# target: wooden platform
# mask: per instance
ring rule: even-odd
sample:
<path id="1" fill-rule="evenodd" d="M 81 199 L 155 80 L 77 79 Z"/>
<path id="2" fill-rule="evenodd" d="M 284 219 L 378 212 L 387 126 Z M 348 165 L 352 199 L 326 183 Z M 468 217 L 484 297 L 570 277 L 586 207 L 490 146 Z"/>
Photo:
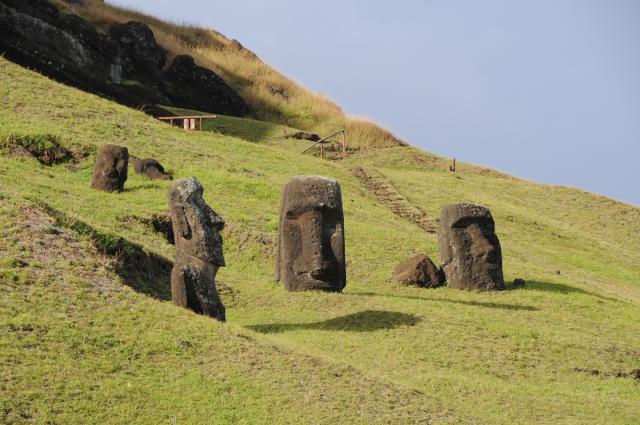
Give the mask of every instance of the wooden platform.
<path id="1" fill-rule="evenodd" d="M 182 121 L 182 125 L 185 130 L 196 131 L 203 131 L 203 121 L 216 119 L 218 117 L 215 115 L 194 115 L 192 116 L 178 116 L 162 117 L 158 117 L 159 120 L 166 122 L 168 122 L 173 126 L 175 121 Z M 198 122 L 198 126 L 196 126 L 196 122 Z"/>

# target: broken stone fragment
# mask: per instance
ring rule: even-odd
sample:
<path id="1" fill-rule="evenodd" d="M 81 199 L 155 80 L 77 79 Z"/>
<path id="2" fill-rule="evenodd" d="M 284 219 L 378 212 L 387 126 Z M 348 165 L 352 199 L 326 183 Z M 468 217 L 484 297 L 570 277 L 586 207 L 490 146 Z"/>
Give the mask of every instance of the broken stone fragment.
<path id="1" fill-rule="evenodd" d="M 515 280 L 514 278 L 513 285 L 515 287 L 524 287 L 526 283 L 524 279 L 520 278 L 516 278 Z"/>
<path id="2" fill-rule="evenodd" d="M 418 254 L 400 263 L 395 270 L 393 276 L 396 281 L 408 286 L 416 286 L 426 288 L 433 288 L 441 286 L 445 283 L 444 273 L 438 268 L 428 256 L 422 254 Z"/>

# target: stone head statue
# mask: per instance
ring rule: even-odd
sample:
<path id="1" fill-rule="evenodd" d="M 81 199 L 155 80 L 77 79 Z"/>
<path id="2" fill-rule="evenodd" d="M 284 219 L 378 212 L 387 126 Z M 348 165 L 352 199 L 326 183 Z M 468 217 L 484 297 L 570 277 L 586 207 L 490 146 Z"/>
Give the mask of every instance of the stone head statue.
<path id="1" fill-rule="evenodd" d="M 222 237 L 219 232 L 224 228 L 225 221 L 207 205 L 203 198 L 203 188 L 197 178 L 191 177 L 173 182 L 169 188 L 169 206 L 172 219 L 177 255 L 183 255 L 195 257 L 218 266 L 225 266 L 222 248 Z"/>
<path id="2" fill-rule="evenodd" d="M 156 160 L 152 158 L 147 158 L 145 159 L 139 159 L 134 162 L 134 169 L 137 174 L 143 175 L 151 179 L 166 180 L 171 180 L 173 179 L 171 175 L 165 172 L 164 167 Z"/>
<path id="3" fill-rule="evenodd" d="M 109 144 L 100 147 L 97 153 L 95 165 L 92 177 L 91 187 L 95 189 L 111 192 L 117 191 L 122 192 L 128 176 L 128 161 L 129 157 L 128 148 Z"/>
<path id="4" fill-rule="evenodd" d="M 222 248 L 222 237 L 220 233 L 226 222 L 205 203 L 203 196 L 203 189 L 196 177 L 191 177 L 173 182 L 170 186 L 168 197 L 176 248 L 176 260 L 172 271 L 171 280 L 172 299 L 178 305 L 215 318 L 221 321 L 225 321 L 225 309 L 219 297 L 215 284 L 215 278 L 219 268 L 225 265 Z"/>
<path id="5" fill-rule="evenodd" d="M 319 290 L 339 292 L 346 286 L 344 223 L 341 189 L 338 181 L 318 176 L 298 176 L 289 181 L 284 188 L 282 196 L 279 226 L 279 239 L 276 268 L 276 278 L 288 291 Z"/>
<path id="6" fill-rule="evenodd" d="M 441 216 L 438 237 L 442 266 L 450 287 L 462 289 L 493 290 L 500 290 L 504 289 L 501 248 L 499 240 L 495 232 L 495 226 L 493 218 L 489 210 L 482 206 L 467 204 L 457 204 L 444 207 Z"/>

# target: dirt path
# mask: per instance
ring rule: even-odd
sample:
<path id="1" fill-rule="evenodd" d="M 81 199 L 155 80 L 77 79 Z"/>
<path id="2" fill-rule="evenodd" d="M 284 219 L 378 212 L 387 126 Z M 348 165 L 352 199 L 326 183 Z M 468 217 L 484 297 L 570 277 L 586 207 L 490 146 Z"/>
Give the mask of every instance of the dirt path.
<path id="1" fill-rule="evenodd" d="M 359 166 L 351 170 L 354 175 L 359 178 L 364 185 L 378 201 L 393 211 L 396 215 L 417 225 L 426 232 L 432 234 L 436 233 L 437 229 L 436 223 L 428 216 L 426 212 L 419 207 L 412 204 L 403 196 L 399 192 L 387 178 L 379 172 L 366 169 Z"/>

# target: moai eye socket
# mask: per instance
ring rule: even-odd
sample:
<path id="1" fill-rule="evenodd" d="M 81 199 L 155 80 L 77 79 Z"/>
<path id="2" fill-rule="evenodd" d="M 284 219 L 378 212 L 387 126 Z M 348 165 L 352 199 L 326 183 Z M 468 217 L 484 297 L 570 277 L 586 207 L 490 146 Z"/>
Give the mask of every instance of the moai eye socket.
<path id="1" fill-rule="evenodd" d="M 295 221 L 296 220 L 300 217 L 300 213 L 298 211 L 292 210 L 286 212 L 286 219 L 289 220 Z"/>

